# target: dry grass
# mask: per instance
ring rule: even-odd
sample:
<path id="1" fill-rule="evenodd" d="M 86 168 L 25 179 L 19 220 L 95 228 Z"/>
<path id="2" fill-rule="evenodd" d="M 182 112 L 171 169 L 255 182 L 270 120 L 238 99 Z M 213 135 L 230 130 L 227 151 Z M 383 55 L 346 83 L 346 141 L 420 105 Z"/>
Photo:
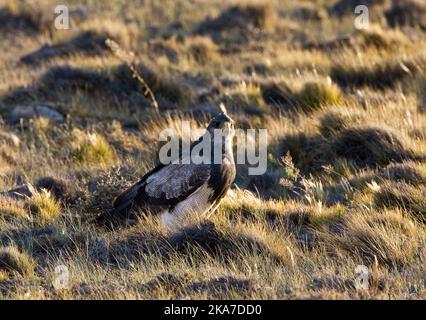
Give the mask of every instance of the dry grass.
<path id="1" fill-rule="evenodd" d="M 6 197 L 1 197 L 0 200 L 0 215 L 3 219 L 16 218 L 27 219 L 29 218 L 28 213 L 23 202 L 21 201 L 15 201 Z"/>
<path id="2" fill-rule="evenodd" d="M 19 251 L 16 247 L 12 246 L 6 247 L 0 247 L 0 270 L 5 271 L 12 276 L 15 275 L 19 275 L 25 278 L 32 278 L 34 275 L 35 263 L 33 259 L 27 254 Z"/>
<path id="3" fill-rule="evenodd" d="M 29 207 L 31 214 L 34 218 L 34 221 L 39 225 L 44 226 L 53 222 L 58 218 L 61 213 L 61 207 L 58 201 L 52 196 L 50 192 L 45 189 L 41 189 L 41 191 L 37 191 L 34 187 L 30 186 L 30 190 L 32 194 L 31 198 L 29 200 Z"/>
<path id="4" fill-rule="evenodd" d="M 411 213 L 417 219 L 422 222 L 426 222 L 426 188 L 422 185 L 413 186 L 403 182 L 388 182 L 381 187 L 374 195 L 374 200 L 377 206 L 381 207 L 400 208 L 404 209 Z"/>
<path id="5" fill-rule="evenodd" d="M 412 221 L 402 215 L 400 211 L 381 211 L 377 212 L 355 212 L 350 215 L 345 223 L 343 232 L 338 235 L 325 234 L 323 240 L 331 250 L 343 250 L 349 252 L 365 263 L 373 264 L 377 261 L 389 268 L 403 268 L 413 262 L 420 249 L 424 240 L 424 232 L 418 230 Z"/>
<path id="6" fill-rule="evenodd" d="M 300 102 L 302 106 L 303 110 L 308 111 L 314 110 L 323 106 L 336 105 L 342 102 L 342 94 L 339 87 L 337 85 L 330 83 L 322 83 L 310 82 L 305 84 L 299 95 Z"/>
<path id="7" fill-rule="evenodd" d="M 177 0 L 151 1 L 69 1 L 72 30 L 56 30 L 49 15 L 56 1 L 0 1 L 0 136 L 0 299 L 324 299 L 425 299 L 426 248 L 425 213 L 426 153 L 425 50 L 424 6 L 422 1 L 368 1 L 373 22 L 368 30 L 353 31 L 353 1 L 272 1 L 267 4 L 256 1 L 191 1 Z M 268 170 L 263 176 L 248 176 L 246 165 L 238 165 L 235 183 L 216 212 L 210 218 L 189 222 L 172 232 L 161 229 L 157 217 L 141 215 L 127 225 L 106 229 L 92 222 L 98 214 L 110 209 L 112 199 L 154 166 L 160 144 L 157 137 L 164 128 L 172 128 L 182 135 L 181 121 L 188 121 L 193 128 L 203 128 L 224 102 L 239 128 L 268 128 Z M 39 106 L 47 106 L 65 116 L 59 120 L 36 114 L 12 120 L 13 109 L 40 110 Z M 69 288 L 57 292 L 52 285 L 55 266 L 66 265 L 71 273 Z M 369 290 L 355 289 L 356 266 L 364 263 L 370 270 Z M 124 54 L 134 53 L 130 60 L 115 56 L 104 42 L 108 37 L 118 43 Z M 152 96 L 135 76 L 141 75 Z"/>
<path id="8" fill-rule="evenodd" d="M 94 133 L 89 133 L 82 136 L 76 132 L 77 140 L 76 145 L 72 153 L 77 162 L 91 164 L 107 164 L 114 160 L 114 151 L 105 139 L 105 138 L 98 134 Z"/>

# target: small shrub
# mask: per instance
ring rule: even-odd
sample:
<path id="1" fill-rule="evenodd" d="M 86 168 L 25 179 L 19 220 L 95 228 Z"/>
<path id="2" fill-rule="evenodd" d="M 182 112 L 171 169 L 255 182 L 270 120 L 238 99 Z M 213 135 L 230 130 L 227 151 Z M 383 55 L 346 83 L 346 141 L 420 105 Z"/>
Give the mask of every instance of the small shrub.
<path id="1" fill-rule="evenodd" d="M 0 271 L 4 271 L 10 275 L 14 275 L 17 274 L 23 277 L 28 278 L 32 278 L 34 275 L 34 271 L 36 263 L 27 253 L 21 252 L 14 246 L 10 246 L 6 247 L 0 247 Z"/>
<path id="2" fill-rule="evenodd" d="M 284 173 L 284 178 L 294 182 L 298 181 L 300 177 L 300 170 L 296 168 L 293 162 L 293 160 L 289 152 L 287 152 L 286 155 L 281 158 L 281 162 L 283 167 Z"/>
<path id="3" fill-rule="evenodd" d="M 342 100 L 342 94 L 339 87 L 335 84 L 322 82 L 307 82 L 304 86 L 299 95 L 298 99 L 302 110 L 308 112 L 319 108 L 323 106 L 330 105 L 335 105 L 339 104 Z"/>
<path id="4" fill-rule="evenodd" d="M 89 164 L 107 164 L 113 161 L 115 157 L 115 152 L 109 144 L 105 139 L 105 138 L 95 133 L 87 134 L 82 137 L 78 137 L 80 141 L 77 144 L 72 153 L 73 157 L 77 162 Z"/>

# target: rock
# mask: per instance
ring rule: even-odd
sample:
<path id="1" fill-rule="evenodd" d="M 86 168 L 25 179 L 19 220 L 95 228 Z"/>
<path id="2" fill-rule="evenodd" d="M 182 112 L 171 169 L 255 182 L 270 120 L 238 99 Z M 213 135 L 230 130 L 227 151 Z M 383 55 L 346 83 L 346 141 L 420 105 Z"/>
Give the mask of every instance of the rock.
<path id="1" fill-rule="evenodd" d="M 8 197 L 15 200 L 20 200 L 25 199 L 32 196 L 32 193 L 27 185 L 22 185 L 8 191 L 2 192 L 0 194 L 1 196 Z"/>
<path id="2" fill-rule="evenodd" d="M 65 202 L 70 203 L 74 202 L 81 195 L 76 187 L 67 181 L 50 177 L 43 177 L 35 182 L 34 186 L 37 191 L 41 191 L 43 189 L 51 192 L 53 196 L 57 199 Z M 5 196 L 14 199 L 19 200 L 34 196 L 29 186 L 25 184 L 8 191 L 0 192 L 0 196 Z"/>
<path id="3" fill-rule="evenodd" d="M 48 106 L 42 105 L 37 106 L 16 106 L 12 111 L 8 120 L 9 124 L 14 124 L 19 123 L 20 119 L 29 119 L 42 118 L 46 118 L 54 122 L 60 122 L 64 121 L 65 117 L 59 112 Z"/>
<path id="4" fill-rule="evenodd" d="M 0 141 L 3 141 L 10 146 L 15 147 L 19 147 L 20 145 L 20 141 L 19 137 L 12 133 L 4 132 L 0 131 Z"/>

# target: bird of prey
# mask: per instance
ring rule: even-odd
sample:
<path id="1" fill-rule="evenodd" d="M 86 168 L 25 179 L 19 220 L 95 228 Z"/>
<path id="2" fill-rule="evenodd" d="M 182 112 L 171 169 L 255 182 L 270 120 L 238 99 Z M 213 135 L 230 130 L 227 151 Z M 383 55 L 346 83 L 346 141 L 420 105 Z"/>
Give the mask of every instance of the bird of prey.
<path id="1" fill-rule="evenodd" d="M 175 226 L 183 219 L 192 215 L 201 216 L 215 210 L 235 179 L 236 171 L 233 152 L 234 121 L 227 115 L 225 111 L 212 118 L 204 134 L 201 138 L 190 145 L 191 151 L 201 142 L 204 136 L 208 135 L 213 138 L 209 140 L 211 153 L 216 152 L 220 155 L 220 161 L 214 161 L 212 153 L 211 163 L 188 161 L 173 162 L 169 164 L 160 164 L 149 172 L 138 182 L 125 191 L 114 200 L 113 205 L 114 209 L 100 216 L 98 220 L 106 223 L 119 217 L 126 217 L 131 212 L 137 209 L 143 212 L 149 212 L 159 216 L 161 225 L 167 228 Z M 219 131 L 223 133 L 218 138 L 214 133 Z M 222 139 L 221 143 L 217 144 L 217 139 Z M 220 148 L 215 147 L 215 143 L 220 146 Z"/>

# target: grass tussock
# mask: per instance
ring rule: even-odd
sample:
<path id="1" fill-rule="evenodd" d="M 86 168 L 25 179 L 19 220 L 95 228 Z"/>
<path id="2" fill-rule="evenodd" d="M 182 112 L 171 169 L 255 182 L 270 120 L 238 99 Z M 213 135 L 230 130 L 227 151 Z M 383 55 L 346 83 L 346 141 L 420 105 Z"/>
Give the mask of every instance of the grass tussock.
<path id="1" fill-rule="evenodd" d="M 299 94 L 299 98 L 303 111 L 311 111 L 319 108 L 323 106 L 336 105 L 342 102 L 342 94 L 339 87 L 337 85 L 330 83 L 310 82 L 306 83 Z"/>
<path id="2" fill-rule="evenodd" d="M 322 21 L 328 18 L 330 16 L 329 15 L 326 9 L 322 6 L 315 3 L 307 2 L 302 2 L 292 11 L 292 16 L 297 19 L 310 20 L 318 21 Z"/>
<path id="3" fill-rule="evenodd" d="M 170 78 L 162 77 L 153 69 L 148 66 L 141 64 L 135 66 L 136 70 L 142 75 L 148 85 L 154 93 L 157 98 L 164 98 L 175 104 L 186 104 L 191 97 L 189 89 L 184 85 Z M 134 78 L 132 73 L 126 65 L 121 65 L 113 71 L 113 76 L 124 85 L 137 90 L 141 90 L 140 85 Z"/>
<path id="4" fill-rule="evenodd" d="M 60 215 L 62 211 L 62 208 L 59 202 L 54 198 L 50 192 L 42 188 L 41 191 L 37 191 L 32 185 L 30 189 L 32 194 L 31 198 L 28 200 L 29 204 L 29 208 L 34 219 L 37 224 L 42 225 L 47 225 L 53 223 Z"/>
<path id="5" fill-rule="evenodd" d="M 380 50 L 390 50 L 402 47 L 408 45 L 409 41 L 405 35 L 398 30 L 385 30 L 377 26 L 373 26 L 367 29 L 363 29 L 359 31 L 360 45 L 366 47 L 373 47 Z"/>
<path id="6" fill-rule="evenodd" d="M 407 80 L 420 73 L 425 69 L 425 59 L 421 54 L 420 56 L 409 59 L 393 61 L 383 61 L 379 63 L 374 63 L 370 65 L 354 66 L 343 63 L 343 64 L 332 67 L 331 72 L 331 78 L 343 87 L 361 87 L 368 86 L 379 89 L 394 88 L 403 81 Z"/>
<path id="7" fill-rule="evenodd" d="M 0 196 L 0 218 L 9 219 L 28 219 L 29 217 L 24 202 L 20 201 L 16 201 L 7 197 Z"/>
<path id="8" fill-rule="evenodd" d="M 423 159 L 424 155 L 419 155 L 410 150 L 405 148 L 401 138 L 398 137 L 394 132 L 372 127 L 358 127 L 340 128 L 338 122 L 337 125 L 334 121 L 328 124 L 332 127 L 320 128 L 325 135 L 317 134 L 310 136 L 303 133 L 286 136 L 282 142 L 282 154 L 285 155 L 289 152 L 297 167 L 304 172 L 322 172 L 327 165 L 338 166 L 338 161 L 342 160 L 346 162 L 354 168 L 375 168 L 388 165 L 392 162 L 402 162 L 405 160 L 419 160 Z"/>
<path id="9" fill-rule="evenodd" d="M 234 1 L 230 4 L 216 1 L 145 0 L 142 7 L 134 1 L 84 1 L 84 5 L 69 3 L 71 30 L 54 29 L 53 0 L 0 1 L 0 299 L 396 299 L 425 299 L 426 249 L 425 215 L 426 155 L 425 49 L 424 4 L 419 0 L 314 1 L 294 2 Z M 214 214 L 187 221 L 170 230 L 161 228 L 158 216 L 137 211 L 116 225 L 100 225 L 94 221 L 101 213 L 110 212 L 113 199 L 151 170 L 158 159 L 159 135 L 164 129 L 174 129 L 178 138 L 185 134 L 181 121 L 188 121 L 193 129 L 205 128 L 211 117 L 219 112 L 222 101 L 239 129 L 267 129 L 267 170 L 262 176 L 248 176 L 249 163 L 237 165 L 237 178 Z M 56 266 L 66 265 L 71 273 L 70 289 L 57 291 L 52 285 Z M 354 6 L 361 4 L 369 6 L 370 28 L 354 30 Z M 357 265 L 368 266 L 370 287 L 356 291 Z M 191 139 L 197 139 L 200 133 L 191 130 Z"/>
<path id="10" fill-rule="evenodd" d="M 196 34 L 209 35 L 217 43 L 227 43 L 231 44 L 246 43 L 250 34 L 255 34 L 259 32 L 269 32 L 275 29 L 276 21 L 276 14 L 271 4 L 251 4 L 249 5 L 238 5 L 232 6 L 226 9 L 215 18 L 208 18 L 199 25 L 196 29 Z"/>
<path id="11" fill-rule="evenodd" d="M 95 133 L 90 133 L 86 134 L 84 133 L 76 132 L 76 142 L 72 154 L 73 157 L 77 162 L 85 164 L 100 164 L 102 165 L 111 163 L 115 157 L 115 152 L 111 145 L 106 141 L 104 137 L 99 134 Z"/>
<path id="12" fill-rule="evenodd" d="M 424 113 L 426 113 L 426 76 L 422 76 L 424 77 L 420 77 L 419 82 L 418 88 L 419 102 L 419 110 Z"/>
<path id="13" fill-rule="evenodd" d="M 19 2 L 14 3 L 10 1 L 8 6 L 0 8 L 0 19 L 2 22 L 1 31 L 11 32 L 18 31 L 26 33 L 36 33 L 50 30 L 52 26 L 52 22 L 53 18 L 44 10 L 34 2 L 29 2 L 25 3 Z"/>
<path id="14" fill-rule="evenodd" d="M 107 96 L 112 96 L 109 102 L 128 102 L 136 103 L 148 106 L 149 102 L 144 95 L 145 90 L 141 85 L 133 76 L 127 65 L 123 64 L 114 67 L 109 70 L 88 69 L 82 68 L 75 68 L 68 65 L 55 66 L 50 68 L 43 74 L 39 78 L 34 85 L 23 88 L 18 88 L 2 99 L 8 103 L 30 103 L 34 96 L 42 101 L 51 100 L 61 100 L 64 95 L 73 95 L 86 97 L 86 99 L 103 99 Z M 186 86 L 166 77 L 162 77 L 151 69 L 142 65 L 138 65 L 137 70 L 144 78 L 149 86 L 153 91 L 156 97 L 160 100 L 160 104 L 165 107 L 172 107 L 178 104 L 186 104 L 191 98 L 191 94 Z M 57 89 L 54 91 L 50 90 L 53 87 Z"/>
<path id="15" fill-rule="evenodd" d="M 231 264 L 241 260 L 242 256 L 258 255 L 275 263 L 279 263 L 287 265 L 293 263 L 291 255 L 288 250 L 284 240 L 274 234 L 268 234 L 266 230 L 259 229 L 252 225 L 239 225 L 235 229 L 220 221 L 200 221 L 202 222 L 187 225 L 167 235 L 155 232 L 152 230 L 139 231 L 137 236 L 131 236 L 124 240 L 116 243 L 113 250 L 115 260 L 120 263 L 131 257 L 140 259 L 142 255 L 158 250 L 164 258 L 171 259 L 174 255 L 178 254 L 190 260 L 195 256 L 200 255 L 213 259 Z"/>
<path id="16" fill-rule="evenodd" d="M 415 0 L 397 1 L 393 0 L 390 8 L 385 12 L 385 16 L 389 26 L 394 27 L 419 27 L 425 30 L 426 28 L 426 6 L 424 2 L 419 0 Z"/>
<path id="17" fill-rule="evenodd" d="M 355 7 L 361 4 L 365 5 L 369 8 L 373 8 L 379 6 L 379 7 L 384 5 L 386 1 L 384 0 L 365 0 L 361 1 L 353 0 L 339 0 L 334 3 L 330 8 L 330 10 L 332 13 L 340 16 L 353 13 Z"/>
<path id="18" fill-rule="evenodd" d="M 274 20 L 274 11 L 270 4 L 259 4 L 257 5 L 237 6 L 233 6 L 223 11 L 217 18 L 205 21 L 199 28 L 199 31 L 215 31 L 235 28 L 239 28 L 243 29 L 252 28 L 267 29 L 273 26 Z"/>
<path id="19" fill-rule="evenodd" d="M 373 265 L 377 262 L 389 268 L 401 268 L 410 264 L 414 259 L 417 254 L 422 242 L 423 233 L 415 226 L 411 220 L 406 217 L 399 211 L 384 210 L 380 212 L 363 212 L 353 213 L 346 222 L 343 230 L 340 234 L 326 235 L 324 241 L 334 245 L 334 249 L 329 246 L 331 250 L 336 251 L 342 250 L 354 255 L 359 259 L 358 261 L 366 265 Z"/>
<path id="20" fill-rule="evenodd" d="M 0 247 L 0 270 L 3 271 L 12 276 L 14 275 L 18 275 L 25 278 L 31 278 L 35 276 L 35 268 L 36 264 L 31 256 L 24 252 L 20 252 L 17 247 L 13 246 L 9 246 L 7 247 Z"/>
<path id="21" fill-rule="evenodd" d="M 342 131 L 339 137 L 332 146 L 336 154 L 352 161 L 359 167 L 388 165 L 392 161 L 401 161 L 405 158 L 410 158 L 410 152 L 404 150 L 403 144 L 397 136 L 390 132 L 377 128 L 354 128 L 352 129 L 346 129 Z"/>
<path id="22" fill-rule="evenodd" d="M 62 179 L 53 177 L 44 177 L 39 179 L 35 183 L 35 187 L 39 192 L 43 189 L 51 193 L 51 194 L 55 199 L 60 200 L 64 202 L 71 203 L 76 200 L 80 193 L 77 187 L 67 180 Z"/>
<path id="23" fill-rule="evenodd" d="M 302 88 L 296 88 L 285 82 L 275 82 L 262 85 L 262 97 L 265 102 L 273 106 L 277 106 L 286 111 L 301 111 L 305 113 L 310 113 L 323 107 L 330 106 L 335 106 L 343 102 L 343 94 L 338 85 L 332 83 L 330 79 L 325 80 L 309 81 L 300 86 Z"/>
<path id="24" fill-rule="evenodd" d="M 389 181 L 381 186 L 374 194 L 374 201 L 377 206 L 380 207 L 399 208 L 404 209 L 411 213 L 417 219 L 422 222 L 426 222 L 426 188 L 422 185 L 415 186 L 404 182 L 391 182 Z"/>
<path id="25" fill-rule="evenodd" d="M 268 107 L 265 102 L 262 93 L 261 87 L 255 84 L 251 83 L 247 84 L 243 81 L 238 87 L 235 93 L 230 96 L 231 104 L 243 109 L 248 113 L 262 116 L 268 113 Z"/>
<path id="26" fill-rule="evenodd" d="M 189 55 L 199 64 L 204 65 L 208 63 L 217 62 L 220 60 L 220 57 L 217 46 L 209 37 L 195 36 L 196 37 L 184 39 L 186 40 L 185 46 L 188 48 Z"/>
<path id="27" fill-rule="evenodd" d="M 79 54 L 94 55 L 99 55 L 106 52 L 108 48 L 106 47 L 105 42 L 110 36 L 96 33 L 91 31 L 86 31 L 74 37 L 67 41 L 58 43 L 53 45 L 45 45 L 35 51 L 21 57 L 20 62 L 30 65 L 42 63 L 54 58 L 60 57 L 65 58 L 70 56 Z"/>
<path id="28" fill-rule="evenodd" d="M 271 105 L 288 106 L 296 106 L 296 97 L 293 89 L 288 86 L 286 82 L 274 82 L 262 86 L 262 95 L 265 102 Z"/>
<path id="29" fill-rule="evenodd" d="M 402 181 L 408 183 L 412 185 L 421 185 L 426 183 L 426 169 L 425 165 L 421 163 L 411 162 L 405 162 L 398 164 L 392 164 L 387 167 L 380 170 L 379 175 L 381 178 L 393 181 Z"/>
<path id="30" fill-rule="evenodd" d="M 355 110 L 350 110 L 350 112 L 345 111 L 341 109 L 334 109 L 330 110 L 328 109 L 320 116 L 319 121 L 320 122 L 318 127 L 321 134 L 325 137 L 329 137 L 336 136 L 345 129 L 349 127 L 358 126 L 362 124 L 365 119 L 365 116 Z"/>

